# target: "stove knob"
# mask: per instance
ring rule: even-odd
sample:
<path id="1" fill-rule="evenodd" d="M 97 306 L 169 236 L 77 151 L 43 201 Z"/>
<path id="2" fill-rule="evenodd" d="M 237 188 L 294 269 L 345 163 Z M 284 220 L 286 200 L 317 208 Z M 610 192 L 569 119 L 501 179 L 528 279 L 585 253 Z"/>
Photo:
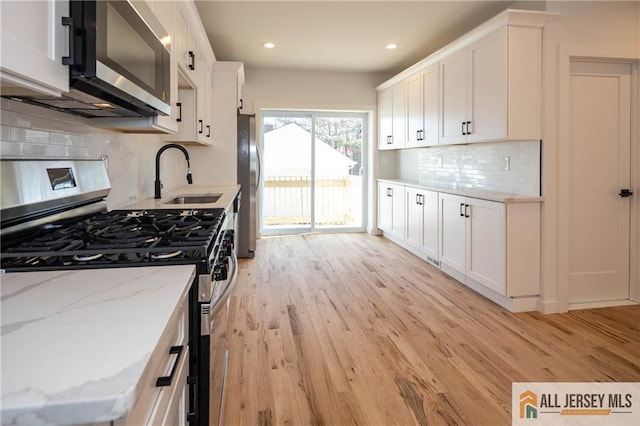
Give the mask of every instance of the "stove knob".
<path id="1" fill-rule="evenodd" d="M 231 256 L 232 246 L 229 242 L 230 241 L 223 241 L 222 244 L 221 252 L 223 252 L 225 256 Z"/>
<path id="2" fill-rule="evenodd" d="M 214 270 L 213 277 L 215 281 L 222 281 L 227 279 L 228 273 L 227 266 L 224 264 L 216 264 L 214 268 Z"/>
<path id="3" fill-rule="evenodd" d="M 228 257 L 223 251 L 222 249 L 218 254 L 218 259 L 217 263 L 228 265 L 229 262 Z"/>

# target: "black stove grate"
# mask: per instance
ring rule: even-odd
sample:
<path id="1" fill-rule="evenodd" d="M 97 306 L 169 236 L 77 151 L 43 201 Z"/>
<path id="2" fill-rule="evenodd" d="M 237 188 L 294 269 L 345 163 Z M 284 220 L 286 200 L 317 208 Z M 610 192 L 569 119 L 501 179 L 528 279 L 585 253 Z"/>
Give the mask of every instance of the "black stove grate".
<path id="1" fill-rule="evenodd" d="M 66 268 L 113 265 L 128 266 L 191 262 L 207 259 L 220 232 L 224 219 L 224 209 L 203 210 L 177 210 L 115 211 L 57 222 L 3 237 L 1 247 L 0 259 L 2 270 L 13 271 L 46 268 Z"/>

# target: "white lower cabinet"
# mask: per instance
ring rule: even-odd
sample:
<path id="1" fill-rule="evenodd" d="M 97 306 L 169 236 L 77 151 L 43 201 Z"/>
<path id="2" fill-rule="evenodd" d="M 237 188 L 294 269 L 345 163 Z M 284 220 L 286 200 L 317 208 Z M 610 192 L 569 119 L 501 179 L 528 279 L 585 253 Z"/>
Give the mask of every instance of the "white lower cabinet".
<path id="1" fill-rule="evenodd" d="M 442 193 L 440 197 L 441 219 L 440 235 L 441 249 L 441 266 L 446 269 L 451 268 L 452 275 L 463 283 L 471 279 L 502 295 L 506 295 L 505 271 L 506 267 L 505 212 L 505 204 L 501 203 Z"/>
<path id="2" fill-rule="evenodd" d="M 141 389 L 141 394 L 134 406 L 126 417 L 112 422 L 111 426 L 147 425 L 186 426 L 189 406 L 189 386 L 186 381 L 189 373 L 188 316 L 188 303 L 186 299 L 182 305 L 175 313 L 167 327 L 167 331 L 162 337 L 150 359 L 147 368 L 150 372 L 140 385 Z"/>
<path id="3" fill-rule="evenodd" d="M 516 312 L 536 310 L 540 286 L 540 200 L 534 198 L 526 201 L 492 201 L 433 191 L 417 187 L 382 181 L 378 183 L 378 201 L 379 227 L 390 239 L 422 258 L 439 267 L 444 272 L 509 310 Z M 402 213 L 404 220 L 398 218 Z"/>
<path id="4" fill-rule="evenodd" d="M 405 194 L 404 186 L 395 184 L 380 182 L 378 185 L 378 198 L 379 202 L 378 209 L 378 228 L 398 238 L 403 239 L 405 230 L 405 209 L 404 200 Z"/>
<path id="5" fill-rule="evenodd" d="M 436 265 L 439 265 L 438 228 L 438 193 L 436 192 L 410 187 L 405 187 L 406 213 L 405 242 L 410 246 L 426 256 L 427 260 Z"/>
<path id="6" fill-rule="evenodd" d="M 439 242 L 441 267 L 447 266 L 454 271 L 450 274 L 463 283 L 466 271 L 466 220 L 464 214 L 464 209 L 465 197 L 449 194 L 439 193 L 439 207 L 440 227 Z"/>
<path id="7" fill-rule="evenodd" d="M 521 310 L 515 303 L 516 298 L 522 298 L 520 307 L 533 301 L 523 299 L 539 294 L 540 270 L 540 206 L 539 202 L 504 203 L 440 193 L 440 253 L 441 269 L 458 280 L 477 290 L 486 288 L 502 296 L 514 299 L 513 310 Z"/>

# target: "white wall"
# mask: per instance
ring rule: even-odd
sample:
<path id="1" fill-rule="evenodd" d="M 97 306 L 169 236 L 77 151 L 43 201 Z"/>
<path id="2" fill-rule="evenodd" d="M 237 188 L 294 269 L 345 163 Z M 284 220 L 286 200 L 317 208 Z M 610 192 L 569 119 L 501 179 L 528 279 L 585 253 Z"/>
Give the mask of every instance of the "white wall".
<path id="1" fill-rule="evenodd" d="M 562 201 L 567 198 L 568 175 L 569 171 L 567 166 L 568 154 L 568 123 L 563 118 L 570 107 L 567 96 L 569 79 L 569 56 L 621 59 L 640 59 L 640 2 L 589 1 L 571 2 L 560 2 L 546 1 L 546 10 L 560 13 L 559 17 L 545 27 L 543 45 L 544 52 L 543 61 L 544 100 L 543 115 L 544 130 L 543 163 L 543 194 L 545 198 L 543 213 L 543 244 L 542 299 L 540 309 L 544 312 L 559 312 L 567 310 L 568 284 L 568 235 L 566 231 L 570 218 L 567 205 Z M 639 288 L 639 258 L 636 244 L 635 256 L 632 252 L 632 287 Z M 634 209 L 636 241 L 640 245 L 640 215 L 638 211 L 638 198 L 636 196 Z M 636 154 L 635 164 L 636 188 L 640 188 L 637 171 L 640 163 L 640 155 Z M 632 144 L 636 153 L 639 145 L 637 131 Z"/>
<path id="2" fill-rule="evenodd" d="M 9 100 L 2 98 L 1 102 L 0 119 L 0 158 L 97 158 L 106 157 L 108 162 L 108 172 L 112 188 L 107 199 L 109 209 L 119 208 L 142 199 L 154 197 L 155 163 L 156 151 L 164 144 L 160 135 L 138 135 L 124 134 L 99 129 L 89 126 L 90 120 Z M 163 154 L 161 160 L 161 178 L 166 190 L 178 187 L 186 184 L 186 163 L 181 152 L 171 149 Z M 198 176 L 199 170 L 193 169 L 194 179 Z"/>
<path id="3" fill-rule="evenodd" d="M 356 73 L 322 72 L 245 68 L 246 82 L 242 92 L 244 103 L 243 113 L 257 113 L 260 108 L 334 109 L 351 110 L 375 109 L 377 102 L 375 87 L 391 76 L 384 74 Z"/>

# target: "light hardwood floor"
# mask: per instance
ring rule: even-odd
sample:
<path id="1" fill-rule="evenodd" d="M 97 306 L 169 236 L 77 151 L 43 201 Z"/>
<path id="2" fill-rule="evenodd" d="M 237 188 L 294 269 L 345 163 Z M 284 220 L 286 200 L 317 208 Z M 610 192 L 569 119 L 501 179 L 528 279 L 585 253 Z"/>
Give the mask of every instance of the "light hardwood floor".
<path id="1" fill-rule="evenodd" d="M 482 297 L 386 239 L 362 234 L 324 234 L 264 238 L 259 240 L 255 259 L 241 260 L 238 285 L 229 301 L 228 318 L 221 317 L 216 326 L 213 350 L 219 356 L 221 348 L 229 348 L 229 367 L 223 425 L 511 425 L 511 384 L 515 381 L 640 381 L 640 306 L 574 311 L 567 314 L 545 315 L 537 313 L 513 314 Z"/>

